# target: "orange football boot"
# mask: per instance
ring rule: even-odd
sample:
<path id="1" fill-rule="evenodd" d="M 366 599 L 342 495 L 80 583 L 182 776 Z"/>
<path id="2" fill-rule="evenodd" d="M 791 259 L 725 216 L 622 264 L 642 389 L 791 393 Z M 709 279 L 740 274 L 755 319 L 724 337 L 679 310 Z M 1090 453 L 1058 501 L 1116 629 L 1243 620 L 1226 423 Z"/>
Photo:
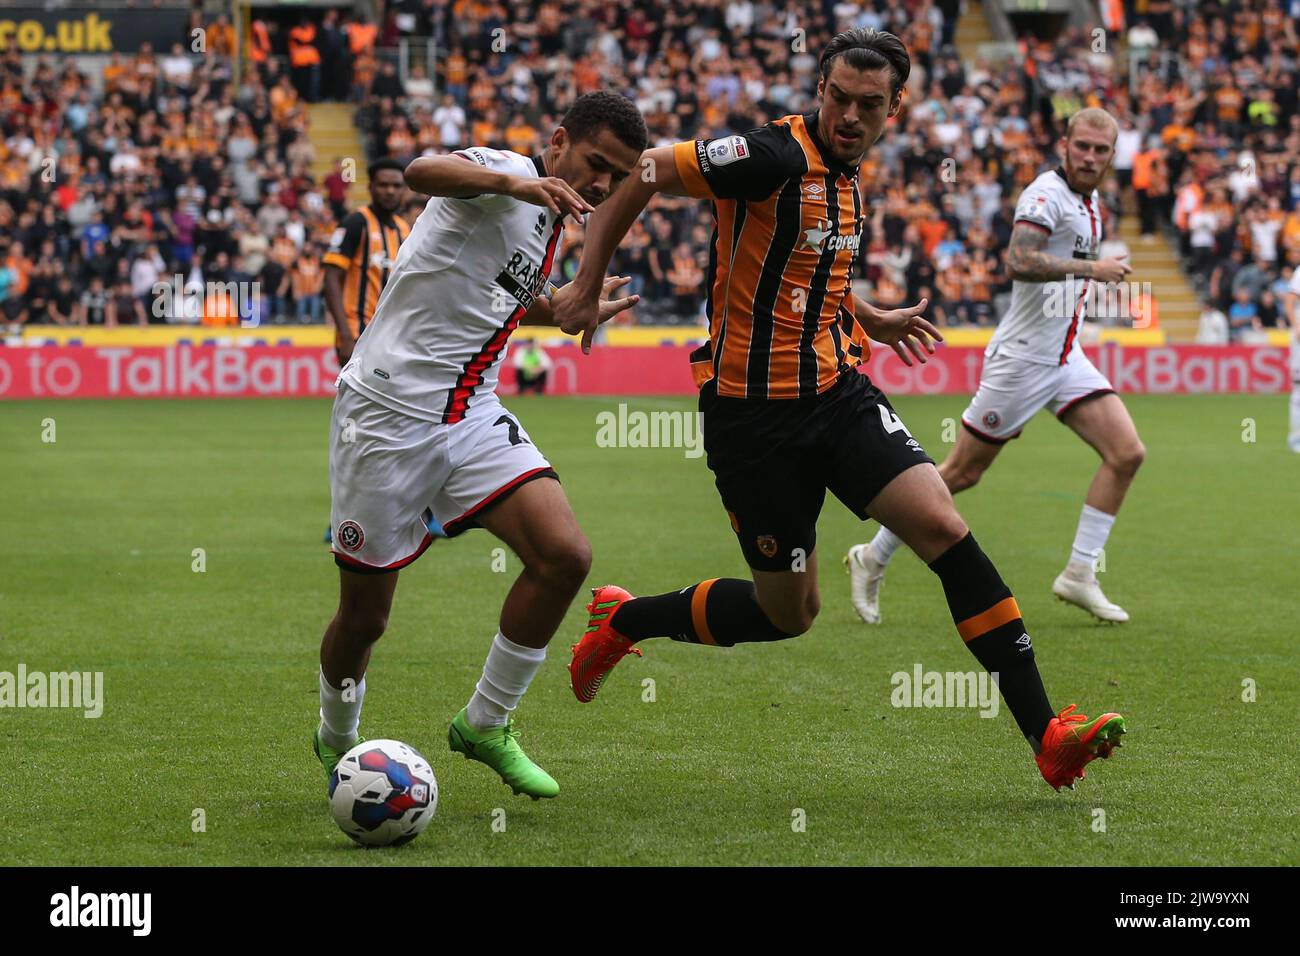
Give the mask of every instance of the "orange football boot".
<path id="1" fill-rule="evenodd" d="M 620 606 L 634 597 L 625 590 L 613 584 L 592 589 L 593 599 L 587 606 L 590 617 L 585 633 L 578 643 L 572 646 L 572 657 L 569 667 L 572 688 L 579 702 L 592 702 L 611 669 L 629 652 L 642 657 L 642 652 L 631 640 L 614 630 L 610 622 Z"/>
<path id="2" fill-rule="evenodd" d="M 1121 715 L 1111 712 L 1090 720 L 1084 715 L 1074 713 L 1076 705 L 1071 704 L 1050 721 L 1041 741 L 1040 751 L 1035 760 L 1044 778 L 1057 792 L 1063 786 L 1074 789 L 1074 781 L 1085 777 L 1084 766 L 1096 757 L 1109 758 L 1114 749 L 1120 746 L 1120 738 L 1126 731 L 1125 720 Z"/>

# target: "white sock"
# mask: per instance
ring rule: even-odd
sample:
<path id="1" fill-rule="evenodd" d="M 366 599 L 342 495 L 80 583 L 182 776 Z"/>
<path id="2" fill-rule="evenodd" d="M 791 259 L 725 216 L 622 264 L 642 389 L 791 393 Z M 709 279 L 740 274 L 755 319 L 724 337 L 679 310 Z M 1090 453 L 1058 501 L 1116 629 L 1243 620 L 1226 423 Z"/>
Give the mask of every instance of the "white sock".
<path id="1" fill-rule="evenodd" d="M 874 557 L 881 565 L 888 565 L 894 553 L 902 544 L 901 539 L 888 529 L 882 525 L 877 534 L 870 543 Z"/>
<path id="2" fill-rule="evenodd" d="M 358 735 L 359 719 L 365 692 L 365 676 L 354 687 L 336 688 L 328 683 L 322 671 L 319 678 L 320 692 L 320 735 L 323 742 L 334 749 L 350 748 Z"/>
<path id="3" fill-rule="evenodd" d="M 1070 563 L 1089 574 L 1094 573 L 1097 559 L 1103 549 L 1116 519 L 1115 515 L 1108 514 L 1085 504 L 1080 517 L 1072 549 Z"/>
<path id="4" fill-rule="evenodd" d="M 546 648 L 531 648 L 516 644 L 497 632 L 486 660 L 482 676 L 467 706 L 467 720 L 473 729 L 482 730 L 507 725 L 510 713 L 516 708 L 546 656 Z"/>
<path id="5" fill-rule="evenodd" d="M 1290 421 L 1289 446 L 1292 451 L 1300 452 L 1300 384 L 1296 384 L 1292 389 L 1290 401 Z"/>

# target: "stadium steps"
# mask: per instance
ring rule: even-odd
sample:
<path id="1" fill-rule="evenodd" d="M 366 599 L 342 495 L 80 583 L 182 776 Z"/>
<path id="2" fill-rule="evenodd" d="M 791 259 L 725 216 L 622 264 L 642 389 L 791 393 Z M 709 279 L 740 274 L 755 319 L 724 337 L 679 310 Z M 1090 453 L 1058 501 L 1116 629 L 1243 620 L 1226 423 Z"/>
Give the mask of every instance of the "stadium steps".
<path id="1" fill-rule="evenodd" d="M 974 64 L 978 57 L 981 45 L 994 43 L 996 39 L 984 10 L 984 4 L 978 0 L 969 0 L 959 18 L 954 35 L 954 44 L 957 48 L 961 60 L 969 67 Z"/>
<path id="2" fill-rule="evenodd" d="M 1130 262 L 1134 269 L 1133 282 L 1152 282 L 1152 290 L 1156 300 L 1159 323 L 1169 342 L 1194 342 L 1199 326 L 1201 301 L 1180 264 L 1179 258 L 1167 235 L 1162 232 L 1157 234 L 1154 242 L 1142 243 L 1136 205 L 1130 194 L 1126 194 L 1119 232 L 1119 236 L 1130 249 Z M 1112 37 L 1116 62 L 1127 65 L 1129 60 L 1125 34 L 1121 31 Z"/>
<path id="3" fill-rule="evenodd" d="M 310 139 L 317 153 L 311 167 L 311 175 L 319 183 L 332 172 L 336 158 L 349 158 L 355 161 L 357 180 L 350 185 L 347 200 L 349 208 L 356 208 L 365 204 L 369 199 L 364 146 L 354 123 L 355 106 L 344 103 L 323 102 L 308 105 L 310 121 Z"/>
<path id="4" fill-rule="evenodd" d="M 1118 238 L 1124 242 L 1130 251 L 1130 263 L 1133 267 L 1131 281 L 1142 283 L 1150 282 L 1157 305 L 1158 323 L 1170 342 L 1189 342 L 1194 340 L 1198 328 L 1201 309 L 1200 302 L 1179 263 L 1177 253 L 1163 233 L 1157 233 L 1153 242 L 1142 242 L 1139 225 L 1136 215 L 1126 215 L 1121 219 Z"/>

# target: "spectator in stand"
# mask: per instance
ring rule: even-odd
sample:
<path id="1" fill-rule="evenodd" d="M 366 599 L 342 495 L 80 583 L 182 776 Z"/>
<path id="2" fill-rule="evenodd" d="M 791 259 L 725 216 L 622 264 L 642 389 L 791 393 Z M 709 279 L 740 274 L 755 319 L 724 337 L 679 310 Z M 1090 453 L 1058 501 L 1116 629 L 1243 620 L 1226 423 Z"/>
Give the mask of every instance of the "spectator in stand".
<path id="1" fill-rule="evenodd" d="M 1284 222 L 1279 199 L 1275 196 L 1270 196 L 1266 200 L 1260 199 L 1249 204 L 1246 210 L 1245 219 L 1250 235 L 1250 244 L 1253 254 L 1271 270 L 1278 262 L 1278 241 Z"/>
<path id="2" fill-rule="evenodd" d="M 321 59 L 322 93 L 327 100 L 344 101 L 348 100 L 350 67 L 350 56 L 347 37 L 339 23 L 339 10 L 329 9 L 324 13 L 319 29 L 317 41 Z"/>
<path id="3" fill-rule="evenodd" d="M 286 320 L 289 314 L 288 299 L 290 288 L 290 271 L 298 253 L 297 245 L 286 235 L 283 226 L 274 238 L 269 240 L 265 253 L 244 253 L 244 267 L 249 274 L 255 276 L 261 296 L 261 321 L 275 323 Z"/>
<path id="4" fill-rule="evenodd" d="M 435 88 L 432 80 L 427 74 L 423 65 L 419 63 L 412 63 L 410 73 L 404 84 L 404 91 L 409 103 L 415 108 L 432 109 L 434 101 Z"/>
<path id="5" fill-rule="evenodd" d="M 517 393 L 521 395 L 531 392 L 537 395 L 545 394 L 548 379 L 553 366 L 553 361 L 537 341 L 533 339 L 521 344 L 514 352 L 512 363 L 516 373 Z"/>
<path id="6" fill-rule="evenodd" d="M 155 287 L 161 283 L 170 284 L 165 274 L 166 264 L 157 245 L 151 242 L 132 263 L 130 269 L 128 287 L 141 306 L 142 313 L 154 317 L 153 305 L 155 294 Z"/>
<path id="7" fill-rule="evenodd" d="M 527 123 L 522 112 L 515 112 L 512 116 L 510 124 L 504 132 L 505 145 L 509 150 L 526 155 L 532 155 L 541 151 L 541 144 L 539 131 Z"/>
<path id="8" fill-rule="evenodd" d="M 323 311 L 322 300 L 324 275 L 321 263 L 322 249 L 316 243 L 308 243 L 305 247 L 302 255 L 295 260 L 291 273 L 291 286 L 297 318 L 300 323 L 319 323 L 322 319 Z"/>
<path id="9" fill-rule="evenodd" d="M 1268 329 L 1279 327 L 1281 315 L 1276 295 L 1271 288 L 1266 288 L 1260 295 L 1258 303 L 1258 311 L 1257 316 L 1260 327 Z"/>
<path id="10" fill-rule="evenodd" d="M 76 322 L 78 298 L 70 276 L 64 273 L 57 277 L 53 291 L 46 304 L 45 315 L 48 320 L 54 324 L 62 326 L 72 325 Z"/>
<path id="11" fill-rule="evenodd" d="M 109 320 L 109 305 L 110 297 L 104 286 L 104 280 L 99 274 L 91 277 L 88 287 L 81 295 L 77 313 L 77 324 L 83 327 L 92 326 L 111 326 L 116 323 Z"/>
<path id="12" fill-rule="evenodd" d="M 1227 316 L 1211 302 L 1207 300 L 1203 302 L 1196 339 L 1197 344 L 1210 345 L 1227 345 L 1230 341 L 1230 329 Z"/>
<path id="13" fill-rule="evenodd" d="M 1113 167 L 1119 182 L 1121 193 L 1127 193 L 1132 187 L 1133 169 L 1135 157 L 1141 150 L 1142 135 L 1129 116 L 1124 116 L 1119 119 L 1120 130 L 1116 140 Z"/>
<path id="14" fill-rule="evenodd" d="M 123 278 L 116 282 L 107 303 L 106 325 L 112 327 L 129 324 L 140 326 L 148 325 L 144 301 L 133 293 L 131 281 L 127 278 Z"/>
<path id="15" fill-rule="evenodd" d="M 1228 313 L 1231 341 L 1240 342 L 1244 333 L 1261 328 L 1258 318 L 1258 308 L 1250 293 L 1249 289 L 1243 287 L 1238 289 L 1234 295 L 1234 301 Z"/>
<path id="16" fill-rule="evenodd" d="M 1231 290 L 1234 301 L 1239 301 L 1239 294 L 1245 292 L 1247 301 L 1253 304 L 1257 302 L 1260 295 L 1271 282 L 1270 270 L 1268 264 L 1260 259 L 1256 258 L 1242 267 L 1232 279 Z"/>
<path id="17" fill-rule="evenodd" d="M 465 139 L 466 115 L 464 110 L 455 100 L 450 92 L 444 94 L 440 106 L 433 112 L 432 121 L 437 127 L 442 147 L 446 150 L 453 150 L 463 145 L 468 145 Z"/>
<path id="18" fill-rule="evenodd" d="M 699 308 L 702 302 L 701 289 L 704 279 L 704 273 L 697 260 L 696 255 L 689 244 L 681 242 L 673 249 L 672 262 L 667 278 L 674 298 L 674 314 L 681 319 L 688 320 L 698 318 Z"/>
<path id="19" fill-rule="evenodd" d="M 398 116 L 395 120 L 393 126 L 386 139 L 386 153 L 406 166 L 416 155 L 414 138 L 407 119 L 403 116 Z M 391 63 L 385 65 L 391 68 Z"/>
<path id="20" fill-rule="evenodd" d="M 1215 257 L 1216 235 L 1219 225 L 1217 212 L 1211 206 L 1203 205 L 1188 216 L 1189 240 L 1193 273 L 1208 278 L 1213 266 Z"/>
<path id="21" fill-rule="evenodd" d="M 1152 136 L 1148 141 L 1146 148 L 1134 157 L 1132 183 L 1137 201 L 1142 241 L 1153 242 L 1158 219 L 1158 198 L 1156 192 L 1156 167 L 1159 160 L 1158 139 Z"/>
<path id="22" fill-rule="evenodd" d="M 344 175 L 344 162 L 342 158 L 336 158 L 334 168 L 325 178 L 324 184 L 331 214 L 336 221 L 341 220 L 346 213 L 346 203 L 348 188 L 348 181 Z"/>
<path id="23" fill-rule="evenodd" d="M 378 28 L 363 14 L 358 14 L 343 28 L 347 38 L 352 68 L 350 98 L 358 101 L 368 94 L 371 76 L 373 78 L 375 47 L 378 35 Z"/>
<path id="24" fill-rule="evenodd" d="M 298 25 L 289 31 L 288 50 L 293 83 L 299 96 L 307 102 L 314 103 L 320 99 L 321 62 L 320 50 L 316 46 L 317 30 L 311 17 L 304 14 L 299 20 Z"/>
<path id="25" fill-rule="evenodd" d="M 10 277 L 8 288 L 8 296 L 1 307 L 4 320 L 10 324 L 11 329 L 19 328 L 28 321 L 29 315 L 27 295 L 29 289 L 33 264 L 26 255 L 21 241 L 14 241 L 8 245 L 8 249 L 0 249 L 0 266 Z"/>

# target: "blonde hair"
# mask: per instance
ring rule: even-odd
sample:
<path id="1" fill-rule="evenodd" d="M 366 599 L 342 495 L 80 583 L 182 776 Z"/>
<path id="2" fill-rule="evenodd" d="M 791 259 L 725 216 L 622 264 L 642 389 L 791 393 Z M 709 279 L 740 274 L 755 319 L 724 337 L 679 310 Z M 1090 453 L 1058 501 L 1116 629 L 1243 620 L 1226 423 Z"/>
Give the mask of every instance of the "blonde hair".
<path id="1" fill-rule="evenodd" d="M 1116 139 L 1119 131 L 1118 124 L 1114 117 L 1105 110 L 1097 107 L 1089 107 L 1080 110 L 1073 114 L 1068 121 L 1065 135 L 1067 140 L 1071 137 L 1077 126 L 1082 124 L 1098 129 L 1110 129 Z"/>

